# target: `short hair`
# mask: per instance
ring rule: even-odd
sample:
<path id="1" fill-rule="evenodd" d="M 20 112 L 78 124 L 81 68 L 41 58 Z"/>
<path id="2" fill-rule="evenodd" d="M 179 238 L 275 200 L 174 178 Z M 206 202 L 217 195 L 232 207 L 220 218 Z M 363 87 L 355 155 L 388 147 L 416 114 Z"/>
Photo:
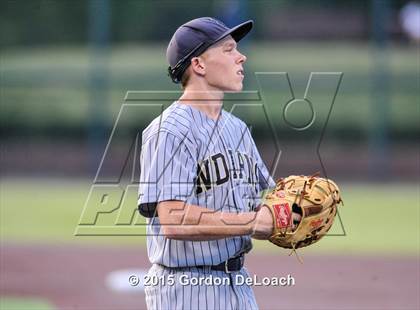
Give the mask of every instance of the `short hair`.
<path id="1" fill-rule="evenodd" d="M 181 83 L 182 89 L 185 89 L 187 85 L 190 78 L 190 72 L 188 72 L 188 68 L 183 74 L 181 78 Z"/>

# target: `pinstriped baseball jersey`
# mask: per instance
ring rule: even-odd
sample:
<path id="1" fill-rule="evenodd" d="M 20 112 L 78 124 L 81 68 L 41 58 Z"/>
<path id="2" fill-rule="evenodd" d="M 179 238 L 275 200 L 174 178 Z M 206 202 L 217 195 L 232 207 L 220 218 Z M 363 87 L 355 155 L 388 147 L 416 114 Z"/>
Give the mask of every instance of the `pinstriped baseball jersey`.
<path id="1" fill-rule="evenodd" d="M 276 186 L 261 158 L 249 131 L 245 123 L 223 109 L 219 118 L 215 121 L 199 110 L 188 105 L 174 102 L 142 132 L 141 171 L 138 205 L 153 204 L 167 200 L 180 200 L 216 211 L 235 212 L 245 212 L 252 211 L 258 203 L 258 198 L 262 189 Z M 168 239 L 162 233 L 158 216 L 147 219 L 147 250 L 151 263 L 171 267 L 179 267 L 209 265 L 216 265 L 236 255 L 250 251 L 252 247 L 250 236 L 241 236 L 209 241 L 188 241 Z"/>

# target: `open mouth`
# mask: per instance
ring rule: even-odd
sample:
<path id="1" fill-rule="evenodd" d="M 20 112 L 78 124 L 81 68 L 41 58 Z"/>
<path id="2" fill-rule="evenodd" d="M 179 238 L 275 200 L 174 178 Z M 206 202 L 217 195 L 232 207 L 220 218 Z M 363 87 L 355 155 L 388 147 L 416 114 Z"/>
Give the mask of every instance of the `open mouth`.
<path id="1" fill-rule="evenodd" d="M 237 71 L 237 74 L 243 77 L 244 77 L 244 71 L 241 69 Z"/>

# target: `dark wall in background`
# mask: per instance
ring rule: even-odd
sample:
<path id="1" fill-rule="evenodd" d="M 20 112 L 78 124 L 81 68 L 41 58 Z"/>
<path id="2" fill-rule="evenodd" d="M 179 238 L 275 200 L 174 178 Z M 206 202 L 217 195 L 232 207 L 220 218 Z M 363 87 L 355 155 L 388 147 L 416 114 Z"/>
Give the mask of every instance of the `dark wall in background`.
<path id="1" fill-rule="evenodd" d="M 370 1 L 362 0 L 333 1 L 329 0 L 305 1 L 280 0 L 240 1 L 230 0 L 190 1 L 112 0 L 109 3 L 111 14 L 111 35 L 109 39 L 113 42 L 166 41 L 176 27 L 188 20 L 203 15 L 203 13 L 225 19 L 227 10 L 234 10 L 240 7 L 238 15 L 255 19 L 259 25 L 252 34 L 254 39 L 268 39 L 285 38 L 294 40 L 368 39 L 370 23 Z M 0 4 L 0 27 L 1 47 L 15 46 L 75 44 L 86 43 L 88 39 L 89 15 L 89 1 L 79 0 L 35 0 L 31 1 L 17 0 L 2 0 Z M 386 28 L 395 39 L 402 39 L 398 23 L 398 10 L 408 1 L 395 0 L 388 1 L 391 12 Z M 102 6 L 104 0 L 94 0 L 96 7 Z"/>

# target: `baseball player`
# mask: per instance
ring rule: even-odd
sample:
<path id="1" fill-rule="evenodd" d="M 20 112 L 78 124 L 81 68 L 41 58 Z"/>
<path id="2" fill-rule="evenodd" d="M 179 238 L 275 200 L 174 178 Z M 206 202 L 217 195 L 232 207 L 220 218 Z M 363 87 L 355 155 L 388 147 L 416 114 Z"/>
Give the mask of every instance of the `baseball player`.
<path id="1" fill-rule="evenodd" d="M 174 83 L 181 83 L 184 91 L 179 100 L 174 102 L 144 130 L 142 135 L 141 172 L 138 203 L 140 213 L 147 217 L 147 250 L 152 266 L 145 280 L 146 303 L 149 309 L 258 309 L 252 288 L 246 284 L 238 285 L 234 280 L 236 275 L 249 276 L 244 265 L 244 257 L 252 248 L 251 238 L 267 239 L 273 231 L 273 217 L 267 208 L 256 209 L 261 191 L 275 185 L 261 158 L 247 126 L 244 122 L 223 109 L 223 95 L 225 91 L 241 91 L 244 77 L 244 66 L 247 57 L 239 52 L 237 44 L 251 29 L 254 22 L 250 20 L 232 28 L 213 18 L 204 17 L 189 21 L 176 30 L 167 48 L 167 59 L 169 63 L 169 74 Z"/>

